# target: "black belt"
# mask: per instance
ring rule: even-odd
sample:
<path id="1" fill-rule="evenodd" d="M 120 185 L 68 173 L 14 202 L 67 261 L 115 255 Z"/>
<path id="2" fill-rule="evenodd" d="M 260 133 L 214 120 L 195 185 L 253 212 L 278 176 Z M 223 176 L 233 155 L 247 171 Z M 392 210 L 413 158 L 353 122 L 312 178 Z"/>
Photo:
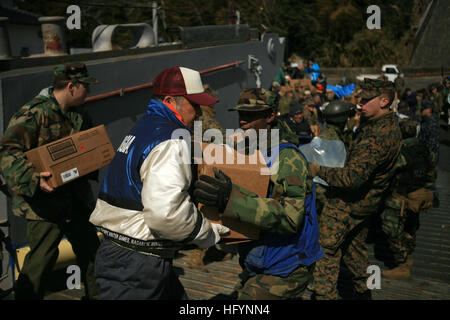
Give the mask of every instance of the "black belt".
<path id="1" fill-rule="evenodd" d="M 102 227 L 97 227 L 100 231 L 105 237 L 105 238 L 117 243 L 120 245 L 133 250 L 142 252 L 153 253 L 157 250 L 171 249 L 176 250 L 180 248 L 180 244 L 170 240 L 141 240 L 130 237 L 107 229 Z"/>

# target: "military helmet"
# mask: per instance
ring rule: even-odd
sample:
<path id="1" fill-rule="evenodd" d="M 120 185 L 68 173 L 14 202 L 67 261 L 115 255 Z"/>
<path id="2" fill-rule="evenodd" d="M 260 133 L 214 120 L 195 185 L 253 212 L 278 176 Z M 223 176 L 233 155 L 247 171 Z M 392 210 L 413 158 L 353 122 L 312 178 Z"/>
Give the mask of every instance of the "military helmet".
<path id="1" fill-rule="evenodd" d="M 349 117 L 353 117 L 355 114 L 355 105 L 350 103 L 339 100 L 334 100 L 329 103 L 325 108 L 323 114 L 327 123 L 342 124 L 346 122 Z"/>
<path id="2" fill-rule="evenodd" d="M 303 105 L 297 100 L 295 99 L 291 101 L 289 105 L 289 114 L 292 116 L 296 114 L 303 113 L 304 107 L 303 109 Z"/>

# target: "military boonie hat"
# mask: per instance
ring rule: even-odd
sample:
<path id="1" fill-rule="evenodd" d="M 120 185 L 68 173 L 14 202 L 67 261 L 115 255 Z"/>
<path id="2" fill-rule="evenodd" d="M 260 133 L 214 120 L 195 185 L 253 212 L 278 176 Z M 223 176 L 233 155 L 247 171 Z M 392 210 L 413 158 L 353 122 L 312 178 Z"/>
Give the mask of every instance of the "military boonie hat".
<path id="1" fill-rule="evenodd" d="M 57 65 L 54 69 L 54 81 L 76 81 L 84 83 L 98 83 L 98 80 L 93 77 L 89 75 L 86 65 L 83 63 L 68 63 L 64 64 Z"/>
<path id="2" fill-rule="evenodd" d="M 244 88 L 241 93 L 236 107 L 229 109 L 229 111 L 258 111 L 273 110 L 273 108 L 269 105 L 268 98 L 266 98 L 270 95 L 266 92 L 269 91 L 264 89 L 258 88 Z"/>
<path id="3" fill-rule="evenodd" d="M 392 82 L 388 81 L 377 80 L 366 78 L 365 78 L 363 83 L 361 85 L 361 90 L 357 93 L 357 97 L 359 98 L 371 100 L 372 99 L 379 96 L 384 93 L 388 93 L 392 91 L 393 93 L 394 89 L 394 85 Z"/>

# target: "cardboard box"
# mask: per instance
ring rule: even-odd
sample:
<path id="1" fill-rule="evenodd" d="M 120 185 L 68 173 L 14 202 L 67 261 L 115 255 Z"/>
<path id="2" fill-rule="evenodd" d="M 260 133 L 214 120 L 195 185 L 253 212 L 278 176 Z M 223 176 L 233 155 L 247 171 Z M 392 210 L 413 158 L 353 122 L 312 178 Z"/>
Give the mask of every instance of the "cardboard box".
<path id="1" fill-rule="evenodd" d="M 270 175 L 263 175 L 264 170 L 268 170 L 267 166 L 264 161 L 258 160 L 263 158 L 260 151 L 252 157 L 241 154 L 227 146 L 203 143 L 202 148 L 203 157 L 201 164 L 198 164 L 198 176 L 205 175 L 214 176 L 213 167 L 216 167 L 229 176 L 233 183 L 241 186 L 263 197 L 266 197 L 270 179 Z M 257 227 L 251 224 L 242 222 L 236 219 L 228 218 L 221 218 L 216 208 L 199 205 L 200 211 L 212 222 L 221 224 L 229 227 L 231 231 L 229 235 L 223 237 L 222 242 L 234 243 L 258 239 L 260 231 Z M 211 158 L 215 159 L 217 163 L 211 163 Z M 250 162 L 256 159 L 256 164 Z M 244 161 L 237 162 L 239 159 Z M 229 157 L 227 164 L 227 156 Z"/>
<path id="2" fill-rule="evenodd" d="M 280 95 L 285 95 L 287 91 L 291 90 L 295 90 L 295 85 L 298 84 L 300 85 L 298 86 L 305 88 L 304 90 L 308 90 L 311 91 L 311 94 L 315 94 L 317 91 L 316 87 L 312 85 L 312 83 L 310 79 L 294 79 L 290 80 L 290 85 L 288 86 L 282 86 L 281 88 Z"/>
<path id="3" fill-rule="evenodd" d="M 47 181 L 51 187 L 55 188 L 108 165 L 115 155 L 115 152 L 103 124 L 96 127 L 71 135 L 50 143 L 31 150 L 25 153 L 29 161 L 33 163 L 38 172 L 52 172 L 52 177 Z"/>

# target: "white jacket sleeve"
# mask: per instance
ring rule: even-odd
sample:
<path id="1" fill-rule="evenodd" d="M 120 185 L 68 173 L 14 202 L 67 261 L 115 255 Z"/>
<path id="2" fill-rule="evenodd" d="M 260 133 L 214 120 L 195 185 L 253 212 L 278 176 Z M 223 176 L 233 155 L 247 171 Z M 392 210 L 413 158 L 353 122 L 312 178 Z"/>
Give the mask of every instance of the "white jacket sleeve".
<path id="1" fill-rule="evenodd" d="M 168 239 L 178 242 L 183 241 L 197 245 L 202 249 L 213 245 L 219 241 L 220 237 L 216 229 L 212 227 L 210 222 L 199 212 L 192 201 L 188 192 L 192 179 L 190 153 L 187 143 L 180 139 L 163 141 L 153 149 L 142 164 L 140 171 L 141 178 L 143 185 L 141 195 L 142 199 L 144 219 L 155 238 Z"/>

